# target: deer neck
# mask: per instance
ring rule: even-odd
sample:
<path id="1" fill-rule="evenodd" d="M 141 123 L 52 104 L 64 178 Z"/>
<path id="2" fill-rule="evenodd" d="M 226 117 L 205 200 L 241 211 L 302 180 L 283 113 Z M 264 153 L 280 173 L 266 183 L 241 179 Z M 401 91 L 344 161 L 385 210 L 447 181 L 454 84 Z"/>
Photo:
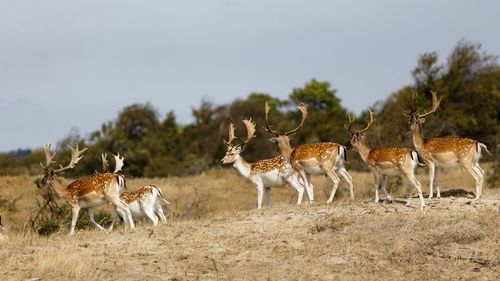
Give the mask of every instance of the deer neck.
<path id="1" fill-rule="evenodd" d="M 65 186 L 60 179 L 56 177 L 55 176 L 52 183 L 52 187 L 57 194 L 58 194 L 59 198 L 66 198 L 68 195 L 66 184 Z"/>
<path id="2" fill-rule="evenodd" d="M 251 166 L 241 155 L 237 155 L 236 157 L 236 161 L 233 163 L 233 167 L 235 167 L 241 175 L 245 177 L 249 177 L 250 175 L 251 170 Z"/>
<path id="3" fill-rule="evenodd" d="M 364 138 L 362 138 L 355 146 L 362 159 L 365 163 L 367 163 L 367 159 L 371 151 L 371 149 L 365 142 Z"/>
<path id="4" fill-rule="evenodd" d="M 414 145 L 418 152 L 419 151 L 420 151 L 424 144 L 424 138 L 422 124 L 418 123 L 415 130 L 413 132 L 412 137 Z"/>
<path id="5" fill-rule="evenodd" d="M 286 161 L 291 162 L 291 155 L 293 150 L 288 139 L 280 138 L 278 142 L 278 145 L 281 152 L 283 156 Z"/>

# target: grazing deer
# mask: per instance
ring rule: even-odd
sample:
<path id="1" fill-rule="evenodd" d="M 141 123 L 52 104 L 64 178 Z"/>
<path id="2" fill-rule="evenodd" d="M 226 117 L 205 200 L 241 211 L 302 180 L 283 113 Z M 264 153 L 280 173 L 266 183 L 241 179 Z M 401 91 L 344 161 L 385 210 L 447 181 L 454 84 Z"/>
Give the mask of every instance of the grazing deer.
<path id="1" fill-rule="evenodd" d="M 374 176 L 375 184 L 375 203 L 379 203 L 379 197 L 378 190 L 380 185 L 389 202 L 393 200 L 386 190 L 386 185 L 388 176 L 395 175 L 399 173 L 403 174 L 410 182 L 410 195 L 405 206 L 409 206 L 411 201 L 411 186 L 415 187 L 418 193 L 420 201 L 420 209 L 423 210 L 425 206 L 419 181 L 415 178 L 414 171 L 415 167 L 419 164 L 417 152 L 409 148 L 399 147 L 384 147 L 370 148 L 365 141 L 365 132 L 369 129 L 373 122 L 373 112 L 369 109 L 370 120 L 365 128 L 357 131 L 352 129 L 355 120 L 349 114 L 349 124 L 345 127 L 351 135 L 351 144 L 359 153 L 362 159 L 372 172 Z"/>
<path id="2" fill-rule="evenodd" d="M 259 209 L 261 208 L 264 189 L 266 189 L 266 207 L 270 206 L 270 192 L 271 188 L 285 185 L 287 183 L 298 191 L 297 205 L 301 205 L 304 189 L 298 179 L 297 175 L 282 156 L 277 156 L 270 159 L 262 160 L 252 163 L 247 162 L 241 155 L 247 144 L 255 135 L 255 123 L 250 119 L 246 119 L 242 121 L 247 129 L 247 138 L 238 144 L 232 144 L 236 137 L 233 130 L 235 130 L 233 121 L 229 125 L 229 140 L 224 142 L 227 147 L 227 151 L 225 156 L 221 161 L 225 164 L 233 163 L 233 165 L 239 172 L 243 176 L 249 179 L 253 184 L 257 190 L 257 203 Z"/>
<path id="3" fill-rule="evenodd" d="M 306 186 L 310 200 L 314 199 L 313 187 L 311 183 L 311 175 L 319 175 L 323 174 L 329 177 L 333 182 L 333 186 L 327 203 L 332 203 L 340 180 L 335 171 L 336 169 L 347 182 L 349 186 L 351 200 L 354 200 L 352 178 L 347 172 L 344 166 L 344 162 L 346 155 L 346 149 L 342 145 L 331 142 L 326 142 L 311 144 L 305 144 L 292 149 L 290 145 L 290 139 L 302 128 L 308 113 L 306 106 L 302 104 L 297 107 L 301 112 L 302 118 L 300 124 L 294 129 L 282 134 L 272 128 L 269 122 L 268 117 L 270 107 L 266 101 L 265 106 L 265 111 L 266 131 L 276 136 L 268 139 L 277 144 L 284 158 L 300 176 Z"/>
<path id="4" fill-rule="evenodd" d="M 170 204 L 164 197 L 161 191 L 157 186 L 151 185 L 145 185 L 136 191 L 130 192 L 125 191 L 120 194 L 120 199 L 127 203 L 133 218 L 139 218 L 145 216 L 151 220 L 155 226 L 158 224 L 158 217 L 165 223 L 167 219 L 163 211 L 162 202 L 166 204 Z M 117 164 L 113 173 L 120 173 L 123 165 L 124 158 L 119 156 L 119 152 L 117 155 L 113 155 Z M 101 154 L 102 161 L 103 173 L 107 173 L 109 169 L 109 164 L 107 160 L 107 153 Z M 110 230 L 112 230 L 116 221 L 116 216 L 115 214 Z"/>
<path id="5" fill-rule="evenodd" d="M 56 153 L 50 153 L 50 143 L 44 146 L 46 158 L 46 165 L 40 164 L 45 172 L 44 176 L 37 185 L 38 188 L 52 187 L 56 192 L 60 198 L 64 199 L 72 208 L 72 219 L 70 235 L 74 235 L 74 232 L 80 209 L 85 208 L 89 208 L 89 216 L 93 217 L 93 213 L 92 208 L 110 202 L 115 206 L 116 210 L 122 214 L 125 218 L 126 223 L 131 229 L 135 227 L 130 211 L 126 203 L 121 200 L 119 196 L 125 184 L 125 178 L 121 175 L 110 173 L 99 174 L 74 181 L 66 187 L 57 176 L 60 173 L 73 168 L 83 157 L 82 153 L 88 149 L 86 148 L 79 150 L 78 145 L 74 148 L 70 147 L 71 151 L 71 161 L 67 166 L 56 169 L 50 168 L 51 164 L 55 163 L 54 158 Z"/>
<path id="6" fill-rule="evenodd" d="M 476 199 L 480 198 L 482 194 L 482 187 L 484 179 L 484 171 L 480 168 L 479 163 L 482 148 L 491 155 L 486 146 L 486 145 L 475 140 L 464 138 L 451 137 L 447 138 L 433 138 L 425 139 L 422 125 L 425 121 L 425 117 L 437 110 L 440 104 L 441 98 L 437 98 L 437 92 L 431 90 L 432 98 L 432 107 L 430 111 L 422 114 L 417 113 L 416 92 L 413 94 L 410 112 L 404 112 L 410 117 L 404 131 L 407 132 L 412 132 L 413 144 L 423 160 L 429 166 L 429 175 L 430 179 L 429 186 L 429 199 L 433 198 L 433 187 L 436 187 L 437 193 L 437 198 L 440 198 L 440 191 L 437 180 L 437 168 L 458 167 L 465 168 L 468 173 L 474 178 L 476 190 Z"/>

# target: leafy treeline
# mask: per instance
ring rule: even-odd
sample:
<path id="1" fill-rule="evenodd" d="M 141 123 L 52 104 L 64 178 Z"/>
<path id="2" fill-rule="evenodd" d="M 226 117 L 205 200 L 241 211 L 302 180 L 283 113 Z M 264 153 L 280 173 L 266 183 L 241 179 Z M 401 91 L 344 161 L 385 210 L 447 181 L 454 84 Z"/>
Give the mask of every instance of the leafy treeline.
<path id="1" fill-rule="evenodd" d="M 69 157 L 65 145 L 76 142 L 89 148 L 84 159 L 75 170 L 73 176 L 91 174 L 100 167 L 100 156 L 102 152 L 114 153 L 118 151 L 126 157 L 126 174 L 132 176 L 161 177 L 172 175 L 191 175 L 219 165 L 225 151 L 222 139 L 227 137 L 227 124 L 232 118 L 237 124 L 236 135 L 243 137 L 245 133 L 240 119 L 251 117 L 258 123 L 257 136 L 247 148 L 243 155 L 250 161 L 266 158 L 277 154 L 275 145 L 267 141 L 268 134 L 264 130 L 264 103 L 266 99 L 275 109 L 271 115 L 273 125 L 283 131 L 295 127 L 299 118 L 295 106 L 298 102 L 306 103 L 311 113 L 303 129 L 293 140 L 293 145 L 323 141 L 334 141 L 345 145 L 350 140 L 343 126 L 349 112 L 341 103 L 330 83 L 313 79 L 300 88 L 293 89 L 287 100 L 281 100 L 264 93 L 252 93 L 245 99 L 238 99 L 229 104 L 216 105 L 204 100 L 199 107 L 192 110 L 194 123 L 186 125 L 178 124 L 173 111 L 162 117 L 151 103 L 126 106 L 118 115 L 116 121 L 103 124 L 99 130 L 84 138 L 73 132 L 58 143 L 58 157 L 64 161 Z M 483 52 L 480 45 L 461 40 L 444 63 L 440 63 L 436 52 L 421 55 L 413 72 L 414 82 L 389 96 L 385 101 L 375 103 L 376 120 L 369 132 L 370 145 L 402 145 L 411 146 L 411 136 L 401 134 L 406 119 L 402 109 L 408 109 L 412 92 L 417 90 L 419 109 L 423 112 L 431 107 L 430 90 L 436 90 L 443 99 L 439 110 L 427 118 L 425 125 L 425 136 L 460 136 L 473 138 L 485 143 L 495 151 L 499 142 L 500 94 L 500 68 L 496 57 Z M 45 158 L 41 149 L 28 154 L 24 151 L 0 156 L 0 174 L 41 173 L 38 163 Z M 364 125 L 367 115 L 366 111 L 357 118 L 360 125 Z M 360 157 L 351 152 L 349 161 L 356 163 Z"/>

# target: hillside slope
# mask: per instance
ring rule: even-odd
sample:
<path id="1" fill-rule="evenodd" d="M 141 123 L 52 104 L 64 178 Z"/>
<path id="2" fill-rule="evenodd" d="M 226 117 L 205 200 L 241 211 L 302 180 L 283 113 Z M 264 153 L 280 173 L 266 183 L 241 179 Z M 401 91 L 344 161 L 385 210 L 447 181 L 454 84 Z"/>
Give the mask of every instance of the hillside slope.
<path id="1" fill-rule="evenodd" d="M 475 201 L 465 197 L 450 197 L 427 201 L 429 206 L 424 213 L 400 203 L 375 205 L 371 202 L 341 202 L 330 205 L 317 204 L 300 207 L 281 205 L 262 210 L 227 212 L 206 219 L 174 221 L 154 228 L 145 222 L 133 231 L 100 232 L 95 230 L 79 231 L 73 238 L 64 233 L 45 238 L 18 235 L 0 243 L 0 280 L 23 280 L 36 277 L 42 280 L 167 280 L 395 280 L 498 280 L 500 273 L 500 214 L 499 210 L 500 194 L 497 190 L 487 190 L 486 199 Z M 419 204 L 414 200 L 414 208 Z"/>

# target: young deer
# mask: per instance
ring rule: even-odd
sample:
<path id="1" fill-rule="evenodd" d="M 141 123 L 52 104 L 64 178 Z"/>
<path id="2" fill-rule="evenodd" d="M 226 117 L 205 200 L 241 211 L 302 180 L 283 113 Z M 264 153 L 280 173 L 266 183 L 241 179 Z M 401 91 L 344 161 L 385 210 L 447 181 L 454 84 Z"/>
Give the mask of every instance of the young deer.
<path id="1" fill-rule="evenodd" d="M 429 175 L 430 179 L 429 186 L 429 199 L 433 198 L 433 187 L 435 186 L 437 190 L 437 198 L 440 198 L 440 191 L 437 180 L 437 168 L 458 167 L 465 168 L 468 173 L 474 178 L 476 190 L 476 199 L 480 198 L 482 194 L 482 187 L 484 180 L 484 171 L 480 168 L 479 163 L 482 148 L 491 155 L 487 148 L 484 144 L 472 139 L 451 137 L 449 138 L 433 138 L 425 139 L 422 125 L 425 121 L 425 117 L 434 112 L 438 109 L 441 99 L 437 97 L 437 93 L 431 90 L 432 98 L 432 107 L 430 111 L 422 114 L 417 113 L 416 93 L 413 94 L 410 112 L 406 112 L 409 118 L 404 132 L 412 132 L 413 144 L 423 160 L 429 166 Z"/>
<path id="2" fill-rule="evenodd" d="M 89 208 L 89 215 L 93 218 L 93 213 L 92 208 L 110 202 L 115 206 L 117 211 L 121 213 L 126 219 L 126 223 L 131 229 L 135 227 L 130 211 L 126 203 L 119 198 L 122 189 L 124 189 L 125 180 L 122 175 L 111 173 L 107 173 L 99 174 L 74 181 L 67 186 L 63 184 L 57 175 L 67 170 L 74 168 L 77 163 L 83 158 L 82 154 L 87 148 L 79 150 L 78 145 L 74 148 L 70 147 L 71 151 L 71 161 L 67 166 L 56 169 L 50 168 L 51 164 L 55 163 L 54 158 L 56 153 L 50 153 L 50 143 L 44 146 L 46 158 L 46 165 L 40 164 L 45 172 L 44 176 L 37 185 L 38 188 L 52 187 L 56 192 L 60 198 L 64 199 L 72 208 L 72 219 L 70 235 L 74 234 L 77 221 L 80 209 L 85 208 Z"/>
<path id="3" fill-rule="evenodd" d="M 233 144 L 235 138 L 233 121 L 229 125 L 229 140 L 224 142 L 227 147 L 227 151 L 225 156 L 221 161 L 225 164 L 233 163 L 233 165 L 242 175 L 250 180 L 257 190 L 257 196 L 258 208 L 260 209 L 262 205 L 262 200 L 264 189 L 266 189 L 266 207 L 270 206 L 270 192 L 271 188 L 285 185 L 287 183 L 298 191 L 297 205 L 301 205 L 304 189 L 298 178 L 298 177 L 289 164 L 280 156 L 274 157 L 270 159 L 262 160 L 252 163 L 247 162 L 241 155 L 246 145 L 255 135 L 255 123 L 250 119 L 246 119 L 242 121 L 247 129 L 247 139 L 238 144 Z"/>
<path id="4" fill-rule="evenodd" d="M 273 129 L 268 120 L 268 115 L 270 107 L 266 101 L 265 108 L 266 131 L 275 135 L 275 137 L 268 139 L 277 144 L 284 158 L 300 176 L 305 184 L 310 200 L 314 199 L 313 187 L 311 183 L 311 175 L 319 175 L 324 174 L 330 178 L 333 182 L 333 186 L 327 203 L 332 203 L 340 180 L 335 171 L 336 169 L 347 182 L 349 186 L 351 200 L 354 200 L 352 178 L 347 172 L 344 166 L 344 162 L 346 155 L 346 149 L 342 145 L 331 142 L 326 142 L 311 144 L 305 144 L 292 149 L 290 145 L 290 139 L 301 129 L 308 114 L 307 108 L 303 103 L 297 107 L 301 112 L 302 118 L 298 127 L 282 134 Z"/>
<path id="5" fill-rule="evenodd" d="M 157 186 L 151 185 L 146 185 L 135 191 L 131 192 L 124 191 L 120 195 L 120 199 L 127 203 L 133 218 L 139 218 L 145 216 L 151 220 L 155 226 L 158 224 L 158 217 L 164 222 L 168 221 L 163 210 L 162 203 L 170 204 L 164 197 L 161 191 Z M 123 164 L 124 158 L 119 156 L 119 152 L 117 155 L 112 155 L 116 158 L 116 163 L 120 163 L 120 165 L 115 166 L 114 174 L 121 172 Z M 109 164 L 107 160 L 107 154 L 104 152 L 101 156 L 102 159 L 103 173 L 107 173 L 109 169 Z M 110 227 L 110 230 L 112 230 L 116 221 L 116 214 Z"/>
<path id="6" fill-rule="evenodd" d="M 400 173 L 404 175 L 410 182 L 410 194 L 406 206 L 409 206 L 411 201 L 411 186 L 415 187 L 418 193 L 420 201 L 420 209 L 423 210 L 425 206 L 421 190 L 421 186 L 414 174 L 415 167 L 419 164 L 417 152 L 409 148 L 397 147 L 385 147 L 369 148 L 365 141 L 365 132 L 369 129 L 373 122 L 373 113 L 369 108 L 370 119 L 366 127 L 363 129 L 356 131 L 352 129 L 355 120 L 349 114 L 349 124 L 345 127 L 351 135 L 351 144 L 359 153 L 362 159 L 372 172 L 374 176 L 375 184 L 375 203 L 379 203 L 379 197 L 378 190 L 380 185 L 389 202 L 393 200 L 386 190 L 386 184 L 388 176 Z"/>

